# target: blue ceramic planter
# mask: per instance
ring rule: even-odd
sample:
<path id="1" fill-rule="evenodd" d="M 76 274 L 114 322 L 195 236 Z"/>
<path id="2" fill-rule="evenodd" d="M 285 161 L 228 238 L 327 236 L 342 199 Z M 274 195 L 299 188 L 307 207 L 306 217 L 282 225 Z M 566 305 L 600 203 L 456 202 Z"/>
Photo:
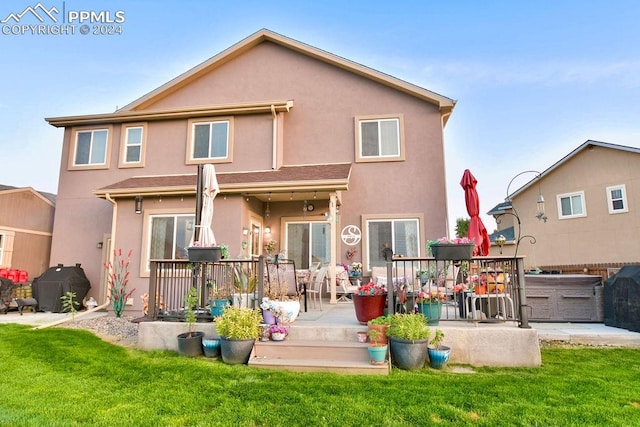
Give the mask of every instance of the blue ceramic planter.
<path id="1" fill-rule="evenodd" d="M 445 366 L 449 359 L 451 350 L 448 346 L 440 346 L 438 349 L 430 347 L 427 350 L 429 358 L 429 363 L 431 367 L 437 369 L 441 369 Z"/>

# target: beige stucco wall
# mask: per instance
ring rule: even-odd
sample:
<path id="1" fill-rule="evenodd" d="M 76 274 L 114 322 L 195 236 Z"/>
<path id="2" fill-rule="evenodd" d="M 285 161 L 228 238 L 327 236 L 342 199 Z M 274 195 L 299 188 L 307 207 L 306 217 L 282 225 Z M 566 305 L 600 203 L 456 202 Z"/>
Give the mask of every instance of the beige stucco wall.
<path id="1" fill-rule="evenodd" d="M 281 134 L 284 149 L 282 162 L 286 165 L 355 162 L 355 143 L 354 116 L 366 115 L 403 114 L 407 159 L 403 162 L 355 163 L 353 167 L 348 191 L 343 191 L 339 227 L 349 224 L 360 225 L 362 214 L 388 214 L 407 213 L 420 214 L 426 219 L 422 237 L 436 238 L 446 234 L 446 204 L 441 116 L 437 106 L 277 45 L 267 41 L 152 104 L 148 109 L 155 110 L 197 106 L 232 104 L 274 100 L 294 100 L 294 106 L 290 112 L 282 113 Z M 121 126 L 114 123 L 109 170 L 67 171 L 71 131 L 65 131 L 51 262 L 82 263 L 95 290 L 103 275 L 101 264 L 104 255 L 95 245 L 111 232 L 112 204 L 92 196 L 92 191 L 133 176 L 196 173 L 196 166 L 185 164 L 188 121 L 184 120 L 148 122 L 145 168 L 117 169 Z M 272 162 L 272 116 L 268 114 L 234 116 L 234 162 L 216 164 L 216 172 L 270 170 Z M 240 197 L 219 198 L 215 204 L 214 229 L 218 241 L 229 243 L 232 256 L 239 253 L 242 227 L 248 227 L 251 215 L 263 215 L 264 207 L 262 203 Z M 118 200 L 118 221 L 114 247 L 133 248 L 133 263 L 136 267 L 131 281 L 137 298 L 146 290 L 147 280 L 139 268 L 142 249 L 142 223 L 144 215 L 134 215 L 132 199 Z M 283 240 L 278 216 L 298 216 L 302 206 L 272 205 L 271 219 L 263 223 L 272 227 L 274 239 Z M 181 208 L 196 205 L 192 197 L 162 199 L 145 196 L 143 210 L 154 209 L 161 203 L 164 207 Z M 339 243 L 337 261 L 341 262 L 347 247 Z M 359 246 L 355 261 L 360 259 L 362 251 Z M 316 201 L 316 206 L 329 203 L 325 201 Z"/>
<path id="2" fill-rule="evenodd" d="M 538 186 L 534 185 L 513 200 L 522 222 L 522 235 L 533 235 L 538 243 L 531 245 L 528 239 L 523 239 L 518 253 L 527 256 L 526 266 L 531 267 L 542 265 L 568 265 L 598 263 L 640 262 L 640 241 L 636 236 L 640 235 L 640 155 L 622 150 L 593 146 L 579 152 L 542 179 L 539 187 L 545 199 L 545 210 L 548 220 L 545 224 L 535 218 Z M 559 220 L 557 195 L 584 191 L 587 217 Z M 626 213 L 608 214 L 606 187 L 621 185 L 626 185 L 628 209 Z M 510 255 L 514 248 L 506 245 L 503 252 Z"/>

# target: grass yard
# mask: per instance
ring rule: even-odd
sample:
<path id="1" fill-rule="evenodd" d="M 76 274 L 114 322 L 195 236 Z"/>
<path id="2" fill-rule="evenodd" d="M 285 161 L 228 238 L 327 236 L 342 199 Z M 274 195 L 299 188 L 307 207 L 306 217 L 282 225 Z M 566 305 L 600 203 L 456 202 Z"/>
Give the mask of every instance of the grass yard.
<path id="1" fill-rule="evenodd" d="M 542 350 L 543 366 L 539 368 L 475 368 L 475 374 L 440 372 L 426 368 L 419 372 L 394 371 L 389 377 L 350 376 L 333 374 L 280 372 L 225 364 L 203 358 L 190 360 L 171 352 L 146 352 L 110 345 L 84 330 L 59 329 L 31 330 L 28 326 L 0 325 L 0 426 L 62 426 L 85 425 L 118 426 L 417 426 L 425 425 L 523 426 L 603 426 L 640 426 L 640 350 L 604 348 L 546 348 Z"/>

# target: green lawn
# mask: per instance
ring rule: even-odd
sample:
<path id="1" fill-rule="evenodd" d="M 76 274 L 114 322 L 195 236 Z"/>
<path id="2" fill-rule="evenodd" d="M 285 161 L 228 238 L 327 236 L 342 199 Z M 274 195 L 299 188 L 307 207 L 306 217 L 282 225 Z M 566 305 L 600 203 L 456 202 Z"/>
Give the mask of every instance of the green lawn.
<path id="1" fill-rule="evenodd" d="M 82 330 L 62 329 L 31 330 L 28 326 L 0 325 L 0 426 L 70 426 L 74 425 L 129 426 L 324 426 L 328 426 L 510 425 L 593 425 L 640 426 L 640 350 L 628 349 L 582 348 L 578 349 L 546 348 L 542 350 L 543 366 L 539 368 L 477 368 L 473 374 L 443 372 L 426 369 L 419 372 L 394 371 L 389 377 L 350 376 L 333 374 L 279 372 L 242 366 L 231 366 L 204 358 L 188 359 L 171 352 L 144 352 L 111 345 Z"/>

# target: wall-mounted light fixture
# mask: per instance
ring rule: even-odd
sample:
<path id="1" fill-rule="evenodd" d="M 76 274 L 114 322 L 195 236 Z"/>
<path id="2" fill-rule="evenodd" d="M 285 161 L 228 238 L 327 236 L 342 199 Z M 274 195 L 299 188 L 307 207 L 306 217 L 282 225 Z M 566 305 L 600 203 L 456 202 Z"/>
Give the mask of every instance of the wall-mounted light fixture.
<path id="1" fill-rule="evenodd" d="M 139 195 L 138 194 L 135 198 L 134 207 L 135 205 L 135 213 L 137 214 L 141 214 L 142 212 L 143 197 Z"/>
<path id="2" fill-rule="evenodd" d="M 243 227 L 242 230 L 242 234 L 243 236 L 247 236 L 249 233 L 249 229 L 247 227 Z"/>
<path id="3" fill-rule="evenodd" d="M 96 244 L 96 248 L 98 249 L 102 249 L 103 247 L 103 242 L 99 242 Z"/>
<path id="4" fill-rule="evenodd" d="M 264 229 L 264 233 L 267 235 L 271 234 L 271 230 L 270 226 L 266 226 Z"/>

